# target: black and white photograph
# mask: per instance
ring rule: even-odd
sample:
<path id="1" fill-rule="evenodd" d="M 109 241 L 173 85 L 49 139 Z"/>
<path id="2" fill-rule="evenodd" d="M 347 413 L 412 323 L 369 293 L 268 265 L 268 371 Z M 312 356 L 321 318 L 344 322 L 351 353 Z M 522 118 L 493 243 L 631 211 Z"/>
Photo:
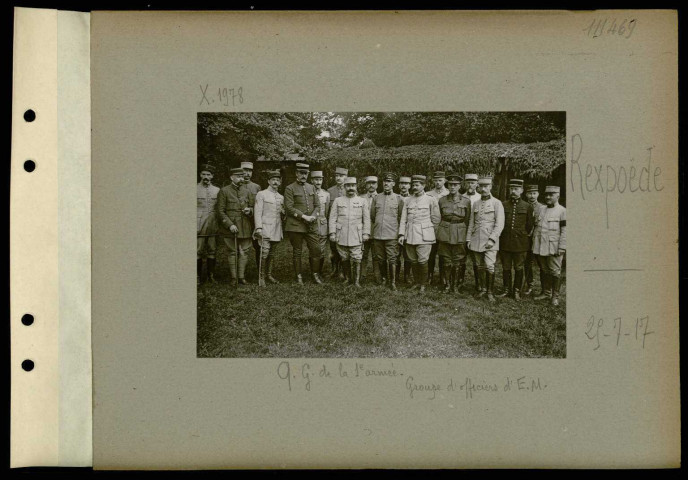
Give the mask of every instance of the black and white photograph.
<path id="1" fill-rule="evenodd" d="M 337 112 L 197 113 L 197 357 L 205 358 L 566 358 L 566 112 Z"/>

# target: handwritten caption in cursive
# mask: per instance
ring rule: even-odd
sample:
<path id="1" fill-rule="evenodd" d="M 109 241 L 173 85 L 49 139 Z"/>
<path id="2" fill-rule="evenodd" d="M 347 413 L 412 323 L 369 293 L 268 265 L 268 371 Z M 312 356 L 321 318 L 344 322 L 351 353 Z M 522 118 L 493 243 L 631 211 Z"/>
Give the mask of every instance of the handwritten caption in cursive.
<path id="1" fill-rule="evenodd" d="M 611 319 L 598 318 L 592 315 L 587 322 L 587 327 L 585 334 L 588 340 L 594 345 L 592 350 L 598 350 L 603 344 L 618 347 L 631 343 L 635 343 L 644 349 L 646 344 L 646 337 L 656 332 L 649 330 L 650 317 L 646 316 L 624 321 L 623 317 L 618 317 Z"/>
<path id="2" fill-rule="evenodd" d="M 630 38 L 634 31 L 637 25 L 637 19 L 633 18 L 629 19 L 625 18 L 621 19 L 617 22 L 616 18 L 610 20 L 609 18 L 595 18 L 587 27 L 583 29 L 589 37 L 594 38 L 605 36 L 612 36 L 616 35 L 626 39 Z"/>
<path id="3" fill-rule="evenodd" d="M 547 382 L 539 377 L 523 376 L 508 376 L 495 381 L 490 381 L 474 376 L 452 377 L 431 381 L 410 375 L 406 375 L 391 363 L 384 366 L 358 362 L 345 363 L 341 362 L 333 366 L 326 363 L 318 364 L 308 362 L 300 363 L 281 361 L 276 368 L 276 374 L 290 392 L 298 388 L 309 392 L 333 382 L 347 381 L 364 382 L 391 382 L 399 387 L 399 391 L 404 393 L 409 399 L 435 400 L 439 394 L 459 394 L 468 400 L 483 394 L 526 393 L 544 392 L 548 387 Z"/>
<path id="4" fill-rule="evenodd" d="M 211 88 L 207 83 L 204 85 L 199 85 L 201 95 L 200 98 L 199 106 L 207 106 L 214 105 L 218 106 L 233 107 L 244 103 L 244 92 L 243 87 L 240 86 L 236 88 L 218 87 L 217 89 Z"/>

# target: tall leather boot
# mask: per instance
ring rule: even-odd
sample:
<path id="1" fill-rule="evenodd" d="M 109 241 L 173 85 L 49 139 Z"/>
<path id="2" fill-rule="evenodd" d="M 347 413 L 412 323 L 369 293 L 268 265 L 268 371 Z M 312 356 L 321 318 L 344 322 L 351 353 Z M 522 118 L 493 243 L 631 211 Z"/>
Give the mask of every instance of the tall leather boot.
<path id="1" fill-rule="evenodd" d="M 512 286 L 512 275 L 511 270 L 503 270 L 503 291 L 496 295 L 498 297 L 505 297 L 511 294 Z"/>
<path id="2" fill-rule="evenodd" d="M 477 266 L 473 263 L 473 268 L 475 283 L 475 289 L 477 293 L 481 292 L 483 283 L 480 280 L 481 278 L 479 274 L 479 270 Z"/>
<path id="3" fill-rule="evenodd" d="M 551 276 L 547 273 L 541 272 L 541 278 L 543 282 L 542 292 L 538 295 L 534 297 L 534 300 L 540 300 L 547 299 L 551 297 L 551 293 L 552 281 Z"/>
<path id="4" fill-rule="evenodd" d="M 258 266 L 262 252 L 261 242 L 257 240 L 253 240 L 254 251 L 255 253 L 256 266 Z"/>
<path id="5" fill-rule="evenodd" d="M 487 294 L 486 277 L 486 269 L 477 269 L 477 282 L 478 292 L 474 296 L 474 298 L 478 299 L 483 297 Z"/>
<path id="6" fill-rule="evenodd" d="M 323 273 L 324 261 L 324 257 L 321 257 L 319 261 L 318 268 L 318 273 L 320 276 L 322 280 L 323 278 Z"/>
<path id="7" fill-rule="evenodd" d="M 320 277 L 318 271 L 320 264 L 320 263 L 319 259 L 317 259 L 309 258 L 309 262 L 313 280 L 316 284 L 322 284 L 324 283 Z"/>
<path id="8" fill-rule="evenodd" d="M 445 264 L 444 259 L 443 257 L 439 257 L 439 273 L 440 287 L 442 288 L 446 287 L 447 284 L 448 286 L 448 279 L 446 275 Z"/>
<path id="9" fill-rule="evenodd" d="M 422 265 L 418 265 L 418 275 L 420 279 L 421 284 L 420 285 L 419 293 L 425 293 L 425 285 L 430 281 L 428 280 L 433 277 L 427 273 L 429 269 L 427 262 Z"/>
<path id="10" fill-rule="evenodd" d="M 228 257 L 229 270 L 230 274 L 231 283 L 233 286 L 236 282 L 237 276 L 237 268 L 238 266 L 236 262 L 236 258 L 235 255 L 231 254 Z"/>
<path id="11" fill-rule="evenodd" d="M 397 272 L 397 266 L 396 262 L 389 262 L 389 276 L 390 288 L 393 292 L 397 290 L 396 286 Z"/>
<path id="12" fill-rule="evenodd" d="M 560 277 L 552 276 L 552 292 L 551 305 L 554 306 L 558 306 L 559 304 L 559 300 L 560 281 Z"/>
<path id="13" fill-rule="evenodd" d="M 425 266 L 422 270 L 427 272 L 426 279 L 423 284 L 427 284 L 432 285 L 433 278 L 434 274 L 435 261 L 435 257 L 431 254 L 429 259 Z"/>
<path id="14" fill-rule="evenodd" d="M 216 283 L 214 276 L 215 267 L 216 263 L 216 259 L 214 258 L 208 258 L 207 261 L 207 280 L 212 283 Z"/>
<path id="15" fill-rule="evenodd" d="M 487 292 L 487 298 L 489 302 L 494 303 L 496 300 L 493 293 L 494 285 L 494 279 L 495 275 L 494 272 L 492 272 L 486 271 Z"/>
<path id="16" fill-rule="evenodd" d="M 273 257 L 269 255 L 265 261 L 265 276 L 267 281 L 274 284 L 278 284 L 280 282 L 275 278 L 274 278 L 272 274 L 273 262 Z"/>
<path id="17" fill-rule="evenodd" d="M 521 297 L 521 293 L 524 289 L 523 280 L 523 270 L 516 270 L 514 283 L 513 288 L 513 296 L 516 301 L 520 301 Z"/>
<path id="18" fill-rule="evenodd" d="M 300 254 L 298 257 L 293 257 L 293 267 L 295 275 L 296 281 L 299 284 L 303 284 L 303 280 L 301 272 L 302 259 Z"/>
<path id="19" fill-rule="evenodd" d="M 546 281 L 545 283 L 546 277 L 546 273 L 541 269 L 539 270 L 540 274 L 540 283 L 541 289 L 539 295 L 543 295 L 546 290 Z"/>
<path id="20" fill-rule="evenodd" d="M 239 256 L 238 263 L 238 283 L 242 285 L 246 285 L 248 283 L 245 279 L 245 272 L 248 261 L 248 255 Z"/>
<path id="21" fill-rule="evenodd" d="M 329 276 L 330 279 L 334 279 L 338 277 L 339 271 L 339 261 L 338 257 L 332 256 L 330 257 L 331 267 L 331 272 Z"/>
<path id="22" fill-rule="evenodd" d="M 409 261 L 405 261 L 404 264 L 404 283 L 405 283 L 410 286 L 413 282 L 412 273 L 412 263 Z"/>
<path id="23" fill-rule="evenodd" d="M 466 264 L 464 263 L 458 266 L 456 282 L 456 287 L 457 293 L 460 293 L 463 289 L 464 284 L 465 280 Z"/>
<path id="24" fill-rule="evenodd" d="M 413 283 L 411 287 L 413 289 L 419 289 L 424 279 L 421 279 L 421 271 L 420 267 L 417 263 L 413 263 L 415 264 L 412 264 L 412 269 Z"/>
<path id="25" fill-rule="evenodd" d="M 258 265 L 259 265 L 258 278 L 258 286 L 260 287 L 264 287 L 266 286 L 265 275 L 266 264 L 267 259 L 261 259 L 261 260 Z"/>
<path id="26" fill-rule="evenodd" d="M 200 285 L 202 282 L 203 261 L 202 259 L 197 259 L 197 285 Z"/>
<path id="27" fill-rule="evenodd" d="M 444 266 L 444 273 L 448 270 L 449 274 L 448 277 L 450 278 L 445 282 L 444 293 L 449 293 L 453 291 L 455 286 L 456 272 L 456 268 L 451 264 L 448 268 Z"/>
<path id="28" fill-rule="evenodd" d="M 361 262 L 359 261 L 354 260 L 353 263 L 354 271 L 353 273 L 354 277 L 354 281 L 353 285 L 360 288 L 361 266 Z"/>
<path id="29" fill-rule="evenodd" d="M 459 271 L 460 267 L 455 265 L 454 264 L 451 268 L 450 275 L 451 285 L 450 292 L 455 294 L 459 293 L 459 286 L 460 288 L 459 279 Z"/>
<path id="30" fill-rule="evenodd" d="M 396 269 L 395 267 L 396 275 L 395 282 L 399 282 L 401 278 L 402 266 L 400 257 L 398 257 L 396 262 L 395 265 Z"/>
<path id="31" fill-rule="evenodd" d="M 341 260 L 340 263 L 340 267 L 343 277 L 342 283 L 351 283 L 351 262 L 348 258 L 347 260 Z"/>
<path id="32" fill-rule="evenodd" d="M 381 285 L 381 277 L 380 266 L 380 262 L 376 260 L 372 260 L 374 275 L 375 281 L 377 285 Z"/>

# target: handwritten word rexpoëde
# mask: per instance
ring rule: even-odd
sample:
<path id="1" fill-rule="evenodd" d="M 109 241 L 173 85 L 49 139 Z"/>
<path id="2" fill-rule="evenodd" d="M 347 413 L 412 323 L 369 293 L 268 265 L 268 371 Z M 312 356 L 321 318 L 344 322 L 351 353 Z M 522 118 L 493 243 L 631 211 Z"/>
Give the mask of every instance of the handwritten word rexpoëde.
<path id="1" fill-rule="evenodd" d="M 200 98 L 199 106 L 207 106 L 214 105 L 218 106 L 233 107 L 244 103 L 244 91 L 242 86 L 235 88 L 220 87 L 212 88 L 207 83 L 204 85 L 199 85 L 201 95 Z"/>
<path id="2" fill-rule="evenodd" d="M 653 164 L 652 151 L 654 146 L 647 147 L 641 160 L 636 163 L 636 159 L 631 157 L 628 164 L 615 165 L 600 163 L 588 163 L 581 159 L 583 152 L 583 141 L 580 134 L 574 134 L 571 138 L 571 159 L 570 172 L 571 192 L 580 194 L 582 200 L 589 200 L 593 194 L 604 194 L 606 223 L 609 229 L 609 209 L 608 200 L 611 193 L 624 195 L 662 192 L 664 188 L 661 177 L 662 173 L 661 167 Z"/>

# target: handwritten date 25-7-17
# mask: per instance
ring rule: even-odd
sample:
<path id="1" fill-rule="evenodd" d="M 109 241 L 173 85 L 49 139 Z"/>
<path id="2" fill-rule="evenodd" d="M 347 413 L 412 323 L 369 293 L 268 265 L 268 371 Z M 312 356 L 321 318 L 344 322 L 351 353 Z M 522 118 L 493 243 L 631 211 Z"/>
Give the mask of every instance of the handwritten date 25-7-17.
<path id="1" fill-rule="evenodd" d="M 634 18 L 630 19 L 623 19 L 595 18 L 587 27 L 583 29 L 589 37 L 594 38 L 605 36 L 610 36 L 617 35 L 627 39 L 631 37 L 637 24 L 637 19 Z"/>
<path id="2" fill-rule="evenodd" d="M 588 340 L 594 345 L 593 350 L 598 350 L 603 343 L 618 347 L 625 344 L 634 342 L 639 345 L 644 349 L 647 336 L 656 332 L 649 330 L 649 316 L 639 317 L 632 320 L 624 320 L 620 316 L 612 319 L 596 318 L 593 314 L 587 322 L 587 328 L 585 334 Z"/>
<path id="3" fill-rule="evenodd" d="M 201 96 L 199 106 L 204 105 L 211 106 L 209 105 L 225 106 L 225 107 L 243 104 L 244 96 L 243 87 L 234 88 L 220 87 L 216 89 L 210 87 L 208 83 L 204 85 L 199 85 Z"/>

